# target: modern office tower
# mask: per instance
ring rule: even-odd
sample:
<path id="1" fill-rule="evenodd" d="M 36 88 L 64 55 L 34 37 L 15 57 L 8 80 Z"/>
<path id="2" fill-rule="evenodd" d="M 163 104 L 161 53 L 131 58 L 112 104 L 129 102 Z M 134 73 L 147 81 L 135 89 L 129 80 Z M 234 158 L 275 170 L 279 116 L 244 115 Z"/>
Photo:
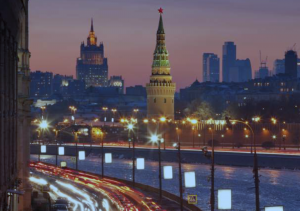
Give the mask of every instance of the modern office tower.
<path id="1" fill-rule="evenodd" d="M 276 59 L 273 64 L 273 72 L 274 76 L 276 74 L 285 73 L 285 60 L 283 59 Z"/>
<path id="2" fill-rule="evenodd" d="M 91 23 L 91 27 L 87 41 L 87 46 L 82 41 L 80 48 L 80 56 L 77 60 L 76 73 L 77 71 L 77 79 L 85 81 L 86 87 L 94 86 L 97 87 L 106 87 L 108 84 L 108 69 L 107 58 L 104 57 L 104 46 L 102 42 L 97 47 L 97 38 L 94 31 L 93 24 L 93 19 Z"/>
<path id="3" fill-rule="evenodd" d="M 220 64 L 220 60 L 216 54 L 210 53 L 204 53 L 203 56 L 203 81 L 219 82 Z"/>
<path id="4" fill-rule="evenodd" d="M 297 52 L 292 50 L 290 50 L 285 53 L 285 73 L 291 77 L 293 78 L 297 78 L 297 65 L 298 61 Z"/>
<path id="5" fill-rule="evenodd" d="M 51 96 L 53 92 L 53 86 L 52 82 L 53 78 L 53 73 L 51 72 L 46 72 L 36 71 L 30 73 L 31 80 L 30 85 L 30 97 L 35 98 L 46 98 Z"/>
<path id="6" fill-rule="evenodd" d="M 146 83 L 147 97 L 147 114 L 148 118 L 157 118 L 161 116 L 165 116 L 167 118 L 174 119 L 174 99 L 176 84 L 172 82 L 172 77 L 170 73 L 169 53 L 166 48 L 165 41 L 165 35 L 162 16 L 162 12 L 160 9 L 160 17 L 159 24 L 156 37 L 157 39 L 156 43 L 156 47 L 153 56 L 152 70 L 152 74 L 150 77 L 150 83 Z"/>
<path id="7" fill-rule="evenodd" d="M 230 68 L 234 67 L 236 59 L 236 44 L 235 46 L 234 42 L 225 42 L 223 46 L 223 53 L 222 74 L 223 82 L 230 82 Z"/>
<path id="8" fill-rule="evenodd" d="M 234 67 L 231 67 L 229 72 L 230 74 L 229 82 L 244 82 L 252 79 L 252 72 L 251 63 L 249 59 L 248 58 L 244 60 L 236 60 Z"/>

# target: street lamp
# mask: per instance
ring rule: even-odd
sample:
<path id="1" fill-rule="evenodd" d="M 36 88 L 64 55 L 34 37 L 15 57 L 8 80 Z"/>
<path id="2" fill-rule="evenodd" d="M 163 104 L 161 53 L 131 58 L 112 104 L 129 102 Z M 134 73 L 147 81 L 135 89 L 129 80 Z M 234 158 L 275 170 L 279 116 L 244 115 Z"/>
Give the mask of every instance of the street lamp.
<path id="1" fill-rule="evenodd" d="M 105 115 L 104 116 L 104 120 L 103 118 L 104 122 L 104 126 L 105 126 L 106 118 L 106 111 L 109 109 L 106 107 L 102 107 L 102 111 L 103 110 Z"/>
<path id="2" fill-rule="evenodd" d="M 41 106 L 40 108 L 42 111 L 42 120 L 44 118 L 44 114 L 46 107 L 45 106 Z"/>
<path id="3" fill-rule="evenodd" d="M 135 139 L 133 134 L 132 143 L 132 178 L 133 186 L 135 186 Z M 127 125 L 128 132 L 129 138 L 130 136 L 130 132 L 133 131 L 134 127 L 134 125 L 130 123 L 130 124 Z"/>
<path id="4" fill-rule="evenodd" d="M 164 128 L 162 128 L 163 136 L 163 138 L 164 142 L 163 140 L 164 146 L 164 150 L 166 150 L 166 145 L 165 136 L 165 132 L 164 130 L 163 132 Z M 160 117 L 159 121 L 163 124 L 167 121 L 166 117 L 162 116 L 163 117 Z"/>
<path id="5" fill-rule="evenodd" d="M 114 127 L 115 114 L 117 111 L 118 110 L 114 108 L 110 110 L 113 112 L 113 119 L 112 117 L 113 127 Z"/>
<path id="6" fill-rule="evenodd" d="M 158 145 L 158 149 L 159 165 L 159 196 L 161 201 L 162 199 L 162 183 L 161 168 L 161 142 L 156 134 L 152 134 L 154 135 L 151 135 L 150 140 L 151 142 L 159 144 Z"/>
<path id="7" fill-rule="evenodd" d="M 139 109 L 135 108 L 134 110 L 133 108 L 133 111 L 135 115 L 136 118 L 138 118 L 138 115 Z"/>
<path id="8" fill-rule="evenodd" d="M 77 108 L 74 106 L 69 106 L 69 108 L 71 111 L 73 123 L 76 124 L 75 115 Z"/>
<path id="9" fill-rule="evenodd" d="M 39 127 L 41 130 L 40 129 L 41 133 L 40 131 L 42 138 L 43 140 L 43 135 L 45 130 L 48 129 L 49 125 L 47 121 L 46 120 L 42 120 L 39 124 Z M 38 161 L 40 161 L 41 147 L 41 143 L 39 140 L 39 143 L 40 147 L 38 148 L 40 148 L 39 151 Z"/>
<path id="10" fill-rule="evenodd" d="M 199 122 L 195 119 L 191 119 L 190 121 L 193 126 L 192 128 L 193 138 L 193 149 L 195 146 L 195 140 L 194 142 L 195 136 L 194 138 L 195 134 L 194 135 L 195 131 L 195 125 Z"/>
<path id="11" fill-rule="evenodd" d="M 178 157 L 179 173 L 179 183 L 180 199 L 180 207 L 181 211 L 183 211 L 183 194 L 182 179 L 181 163 L 181 145 L 179 141 L 177 144 L 176 142 L 173 146 L 178 149 Z"/>
<path id="12" fill-rule="evenodd" d="M 254 179 L 255 187 L 256 205 L 256 211 L 260 211 L 259 191 L 259 184 L 258 167 L 258 161 L 256 149 L 256 141 L 254 132 L 252 128 L 249 124 L 248 122 L 245 122 L 237 120 L 230 120 L 230 118 L 226 117 L 226 121 L 227 125 L 231 125 L 231 121 L 238 122 L 247 126 L 250 130 L 252 134 L 253 138 L 254 153 L 253 156 L 254 157 L 253 164 L 253 169 Z M 251 151 L 252 149 L 252 144 L 251 146 Z"/>

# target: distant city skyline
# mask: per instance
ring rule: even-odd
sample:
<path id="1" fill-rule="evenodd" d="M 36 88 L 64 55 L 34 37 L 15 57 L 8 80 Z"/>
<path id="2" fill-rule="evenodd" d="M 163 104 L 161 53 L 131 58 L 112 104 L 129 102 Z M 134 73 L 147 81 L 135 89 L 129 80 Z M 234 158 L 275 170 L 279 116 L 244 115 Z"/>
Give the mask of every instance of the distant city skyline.
<path id="1" fill-rule="evenodd" d="M 86 40 L 89 31 L 91 18 L 94 18 L 94 29 L 99 42 L 103 41 L 109 62 L 110 75 L 122 75 L 125 81 L 125 86 L 131 86 L 137 84 L 143 85 L 148 81 L 151 70 L 151 66 L 155 42 L 155 35 L 158 19 L 157 9 L 160 7 L 164 8 L 164 17 L 166 36 L 166 44 L 170 55 L 171 73 L 178 89 L 188 86 L 197 78 L 202 81 L 202 53 L 207 52 L 213 52 L 222 58 L 222 45 L 227 41 L 233 41 L 237 46 L 237 54 L 239 59 L 251 59 L 252 71 L 259 70 L 259 49 L 264 55 L 268 55 L 268 67 L 272 70 L 275 59 L 283 59 L 286 51 L 300 40 L 300 27 L 295 27 L 300 20 L 300 2 L 295 0 L 266 0 L 262 1 L 256 0 L 248 1 L 230 0 L 226 1 L 214 0 L 192 0 L 183 2 L 178 0 L 161 2 L 157 0 L 149 1 L 127 0 L 103 1 L 89 0 L 85 1 L 73 0 L 60 1 L 56 0 L 44 2 L 44 1 L 30 0 L 30 35 L 31 69 L 70 75 L 76 75 L 76 60 L 79 54 L 79 47 L 81 42 Z"/>

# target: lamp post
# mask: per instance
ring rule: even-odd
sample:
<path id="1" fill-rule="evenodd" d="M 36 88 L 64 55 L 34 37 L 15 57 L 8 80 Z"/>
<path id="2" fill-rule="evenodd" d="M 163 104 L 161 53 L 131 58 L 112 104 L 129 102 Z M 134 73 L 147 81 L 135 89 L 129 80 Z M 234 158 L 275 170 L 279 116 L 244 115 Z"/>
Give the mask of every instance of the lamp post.
<path id="1" fill-rule="evenodd" d="M 157 143 L 158 145 L 158 150 L 159 166 L 159 195 L 161 201 L 162 199 L 162 182 L 161 167 L 161 142 L 158 137 L 157 135 L 152 135 L 150 139 L 153 143 Z"/>
<path id="2" fill-rule="evenodd" d="M 42 112 L 42 119 L 44 119 L 44 115 L 46 107 L 44 106 L 39 107 L 41 108 Z"/>
<path id="3" fill-rule="evenodd" d="M 182 178 L 181 163 L 181 145 L 179 140 L 178 143 L 174 144 L 173 146 L 178 149 L 178 157 L 179 173 L 179 183 L 180 199 L 180 210 L 183 211 L 183 191 Z"/>
<path id="4" fill-rule="evenodd" d="M 46 120 L 42 120 L 39 124 L 39 128 L 41 129 L 41 136 L 43 140 L 43 136 L 44 132 L 48 127 L 49 126 L 47 121 Z M 39 152 L 38 161 L 40 161 L 41 148 L 41 144 L 39 140 Z"/>
<path id="5" fill-rule="evenodd" d="M 75 156 L 76 162 L 76 170 L 78 170 L 78 133 L 77 135 L 78 132 L 75 128 L 74 133 L 74 137 L 76 149 L 76 158 Z"/>
<path id="6" fill-rule="evenodd" d="M 101 137 L 101 155 L 102 153 L 101 158 L 101 177 L 103 180 L 104 176 L 104 135 L 102 132 Z"/>
<path id="7" fill-rule="evenodd" d="M 279 138 L 281 134 L 281 128 L 280 121 L 278 121 L 278 134 Z M 276 127 L 277 119 L 273 117 L 272 116 L 271 121 L 274 125 L 274 127 Z M 276 139 L 276 135 L 275 134 L 274 145 L 274 149 L 276 149 L 276 144 L 275 143 Z M 281 150 L 281 142 L 279 145 L 279 149 Z M 274 131 L 275 133 L 275 128 Z"/>
<path id="8" fill-rule="evenodd" d="M 193 148 L 195 148 L 195 139 L 194 135 L 195 137 L 194 130 L 195 132 L 195 127 L 198 121 L 195 119 L 191 119 L 190 121 L 192 125 L 192 131 L 193 135 L 192 133 L 193 137 Z"/>
<path id="9" fill-rule="evenodd" d="M 77 108 L 74 106 L 69 106 L 69 108 L 71 111 L 73 123 L 75 126 L 76 124 L 75 116 Z"/>
<path id="10" fill-rule="evenodd" d="M 210 199 L 211 207 L 211 211 L 214 211 L 215 202 L 214 185 L 214 170 L 215 172 L 214 165 L 214 125 L 213 125 L 211 130 L 212 134 L 212 143 L 211 141 L 212 146 L 211 161 L 211 194 Z"/>
<path id="11" fill-rule="evenodd" d="M 132 143 L 132 178 L 133 186 L 135 186 L 135 139 L 133 134 Z M 130 123 L 130 124 L 127 125 L 128 133 L 130 137 L 130 131 L 133 131 L 134 127 L 134 125 Z"/>
<path id="12" fill-rule="evenodd" d="M 106 113 L 108 109 L 107 107 L 102 107 L 102 110 L 104 111 L 104 115 L 103 122 L 104 120 L 104 125 L 105 127 L 106 117 Z"/>
<path id="13" fill-rule="evenodd" d="M 118 110 L 114 108 L 110 110 L 113 112 L 113 128 L 114 126 L 115 118 L 115 114 L 117 111 Z"/>
<path id="14" fill-rule="evenodd" d="M 166 143 L 165 136 L 165 132 L 164 130 L 163 132 L 164 128 L 162 128 L 163 134 L 163 138 L 164 150 L 166 150 Z M 162 116 L 159 120 L 162 124 L 163 125 L 166 121 L 167 120 L 166 117 Z"/>
<path id="15" fill-rule="evenodd" d="M 133 108 L 134 115 L 135 113 L 135 118 L 139 119 L 138 118 L 138 115 L 139 109 L 135 108 L 134 110 Z"/>
<path id="16" fill-rule="evenodd" d="M 228 125 L 231 125 L 231 122 L 238 122 L 247 126 L 250 130 L 252 134 L 253 138 L 253 145 L 254 149 L 253 160 L 253 171 L 254 177 L 255 189 L 256 207 L 256 211 L 260 211 L 260 207 L 259 190 L 259 183 L 258 166 L 258 160 L 256 148 L 256 140 L 254 132 L 252 128 L 249 124 L 248 122 L 245 122 L 237 120 L 231 120 L 227 117 L 226 116 L 226 121 Z M 254 121 L 257 122 L 261 119 L 259 118 L 258 118 Z"/>

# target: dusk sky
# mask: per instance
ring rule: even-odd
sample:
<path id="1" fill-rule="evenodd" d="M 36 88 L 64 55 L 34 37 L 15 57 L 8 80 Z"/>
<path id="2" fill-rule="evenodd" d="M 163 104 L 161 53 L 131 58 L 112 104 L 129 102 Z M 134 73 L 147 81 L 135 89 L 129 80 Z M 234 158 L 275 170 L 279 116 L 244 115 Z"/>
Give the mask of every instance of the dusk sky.
<path id="1" fill-rule="evenodd" d="M 250 58 L 253 71 L 259 67 L 259 49 L 264 57 L 268 56 L 268 66 L 272 70 L 274 59 L 283 58 L 286 50 L 297 43 L 296 48 L 299 54 L 300 42 L 300 0 L 294 0 L 30 0 L 30 17 L 29 21 L 31 61 L 31 70 L 49 71 L 61 74 L 76 75 L 76 60 L 80 52 L 80 43 L 86 40 L 90 27 L 90 19 L 94 18 L 94 28 L 98 41 L 104 41 L 105 55 L 108 59 L 109 75 L 122 75 L 125 80 L 125 87 L 137 84 L 145 85 L 149 80 L 159 17 L 158 8 L 162 7 L 164 11 L 163 17 L 166 36 L 166 45 L 170 55 L 171 73 L 178 89 L 189 85 L 197 78 L 202 81 L 202 53 L 207 52 L 216 53 L 221 59 L 222 55 L 222 46 L 225 41 L 234 41 L 237 46 L 237 58 L 241 59 Z"/>

